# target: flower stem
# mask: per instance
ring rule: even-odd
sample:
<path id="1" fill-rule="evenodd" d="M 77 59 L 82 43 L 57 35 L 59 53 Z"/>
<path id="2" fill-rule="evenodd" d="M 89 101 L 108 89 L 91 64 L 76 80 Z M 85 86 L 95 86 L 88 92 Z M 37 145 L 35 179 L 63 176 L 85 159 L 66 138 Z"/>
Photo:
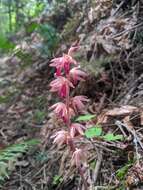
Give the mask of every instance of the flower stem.
<path id="1" fill-rule="evenodd" d="M 70 132 L 70 126 L 71 122 L 70 117 L 70 112 L 69 114 L 70 110 L 69 111 L 70 107 L 70 90 L 69 90 L 66 96 L 66 100 L 67 114 L 67 126 Z M 84 190 L 88 190 L 88 187 L 86 179 L 85 179 L 83 171 L 81 167 L 78 168 L 79 172 L 79 173 L 82 179 L 84 186 Z M 74 152 L 76 148 L 75 149 L 74 141 L 71 139 L 69 143 L 69 144 L 71 151 L 73 151 Z M 69 81 L 69 74 L 67 74 L 66 77 Z"/>
<path id="2" fill-rule="evenodd" d="M 70 112 L 69 108 L 70 100 L 70 87 L 69 90 L 66 96 L 66 100 L 67 114 L 67 124 L 69 130 L 70 128 L 70 113 L 68 112 Z M 66 77 L 69 81 L 69 74 L 67 74 Z"/>
<path id="3" fill-rule="evenodd" d="M 84 190 L 88 190 L 88 185 L 86 179 L 85 179 L 83 171 L 81 167 L 79 167 L 78 170 L 83 182 L 84 186 Z"/>

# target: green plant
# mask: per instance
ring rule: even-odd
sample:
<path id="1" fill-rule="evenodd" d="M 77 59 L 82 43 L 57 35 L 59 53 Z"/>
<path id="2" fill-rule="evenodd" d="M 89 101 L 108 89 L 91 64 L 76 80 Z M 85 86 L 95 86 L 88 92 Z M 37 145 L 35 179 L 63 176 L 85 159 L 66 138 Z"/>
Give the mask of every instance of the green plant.
<path id="1" fill-rule="evenodd" d="M 34 121 L 39 124 L 41 124 L 45 118 L 46 116 L 46 112 L 38 110 L 36 110 L 34 114 Z"/>
<path id="2" fill-rule="evenodd" d="M 125 177 L 129 169 L 132 165 L 132 163 L 129 163 L 127 164 L 121 168 L 116 171 L 116 177 L 121 180 L 123 180 Z"/>
<path id="3" fill-rule="evenodd" d="M 9 41 L 6 37 L 7 36 L 0 35 L 0 52 L 2 53 L 6 53 L 14 49 L 15 45 L 15 44 Z"/>
<path id="4" fill-rule="evenodd" d="M 46 160 L 47 162 L 49 158 L 48 154 L 49 153 L 45 151 L 43 152 L 39 151 L 39 153 L 38 151 L 34 157 L 35 159 L 38 163 L 40 162 L 42 164 L 46 162 Z"/>
<path id="5" fill-rule="evenodd" d="M 94 170 L 96 165 L 96 160 L 94 160 L 90 162 L 89 165 L 90 169 Z"/>
<path id="6" fill-rule="evenodd" d="M 5 90 L 5 94 L 0 96 L 0 104 L 9 103 L 11 100 L 12 102 L 12 99 L 20 93 L 20 91 L 15 89 L 10 90 L 10 89 L 6 91 Z"/>
<path id="7" fill-rule="evenodd" d="M 102 128 L 99 126 L 94 126 L 96 127 L 92 127 L 88 129 L 85 131 L 85 135 L 87 138 L 100 137 L 102 133 Z"/>
<path id="8" fill-rule="evenodd" d="M 43 96 L 39 95 L 41 96 L 36 96 L 33 100 L 33 105 L 35 109 L 39 109 L 40 111 L 44 110 L 46 105 L 47 105 L 47 100 L 46 96 L 42 95 Z"/>
<path id="9" fill-rule="evenodd" d="M 14 168 L 15 164 L 17 160 L 17 158 L 21 157 L 23 153 L 27 152 L 28 150 L 39 143 L 40 142 L 36 139 L 31 139 L 33 140 L 28 140 L 18 144 L 14 144 L 5 148 L 1 150 L 0 151 L 0 185 L 2 184 L 5 179 L 5 178 L 9 178 L 9 174 L 11 173 Z"/>
<path id="10" fill-rule="evenodd" d="M 28 26 L 27 25 L 25 29 L 28 34 L 30 34 L 36 30 L 39 26 L 39 24 L 35 22 L 32 22 L 34 23 L 30 23 Z"/>
<path id="11" fill-rule="evenodd" d="M 14 52 L 17 57 L 22 61 L 21 69 L 23 69 L 27 67 L 28 66 L 32 65 L 33 61 L 32 60 L 32 55 L 31 55 L 23 50 L 19 48 L 18 50 L 17 48 L 15 52 Z"/>
<path id="12" fill-rule="evenodd" d="M 53 178 L 53 183 L 51 184 L 56 185 L 60 184 L 63 180 L 63 178 L 61 176 L 57 175 L 56 174 Z"/>
<path id="13" fill-rule="evenodd" d="M 85 134 L 86 138 L 90 138 L 88 139 L 92 138 L 97 137 L 106 141 L 112 141 L 123 140 L 123 136 L 121 135 L 115 135 L 112 133 L 108 133 L 104 135 L 103 136 L 103 132 L 102 129 L 100 125 L 94 125 L 96 126 L 91 126 L 91 127 L 85 130 Z"/>
<path id="14" fill-rule="evenodd" d="M 85 114 L 87 115 L 82 115 L 77 118 L 76 121 L 88 121 L 96 117 L 94 116 L 96 115 L 89 114 Z"/>
<path id="15" fill-rule="evenodd" d="M 40 46 L 40 50 L 43 56 L 45 57 L 49 56 L 47 57 L 51 57 L 52 55 L 52 54 L 57 47 L 59 43 L 59 36 L 56 30 L 52 25 L 48 24 L 41 24 L 40 26 L 39 24 L 38 30 L 37 30 L 39 34 L 40 34 L 43 39 L 43 43 L 41 48 Z"/>
<path id="16" fill-rule="evenodd" d="M 123 135 L 114 135 L 113 133 L 109 133 L 103 136 L 104 140 L 109 141 L 123 140 Z"/>
<path id="17" fill-rule="evenodd" d="M 75 38 L 77 34 L 76 31 L 81 21 L 82 16 L 78 14 L 74 15 L 71 19 L 70 17 L 64 26 L 63 33 L 62 31 L 62 36 L 65 40 L 69 40 L 69 38 L 71 39 Z"/>

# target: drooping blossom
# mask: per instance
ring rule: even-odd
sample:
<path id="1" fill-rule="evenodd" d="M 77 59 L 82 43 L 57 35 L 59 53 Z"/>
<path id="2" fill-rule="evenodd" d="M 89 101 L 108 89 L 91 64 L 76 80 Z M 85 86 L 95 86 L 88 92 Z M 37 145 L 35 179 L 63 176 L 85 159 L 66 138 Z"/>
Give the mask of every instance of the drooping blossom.
<path id="1" fill-rule="evenodd" d="M 82 71 L 77 67 L 75 67 L 71 69 L 69 73 L 70 77 L 70 79 L 75 85 L 77 82 L 78 81 L 84 81 L 87 76 L 87 74 L 83 71 Z"/>
<path id="2" fill-rule="evenodd" d="M 66 104 L 63 103 L 63 102 L 59 102 L 50 107 L 52 109 L 54 109 L 55 114 L 64 120 L 64 122 L 67 122 L 69 118 L 68 119 L 68 115 L 70 118 L 75 115 L 74 110 L 71 108 L 69 108 L 69 116 L 68 113 Z"/>
<path id="3" fill-rule="evenodd" d="M 55 139 L 54 140 L 53 143 L 55 143 L 60 146 L 66 143 L 66 144 L 69 142 L 67 142 L 70 136 L 68 132 L 64 130 L 62 130 L 57 132 L 52 136 L 50 137 Z"/>
<path id="4" fill-rule="evenodd" d="M 83 124 L 76 123 L 72 123 L 70 127 L 70 134 L 73 139 L 77 134 L 84 135 L 85 126 L 81 125 Z"/>
<path id="5" fill-rule="evenodd" d="M 86 154 L 83 149 L 76 148 L 74 152 L 73 153 L 72 157 L 71 162 L 72 165 L 76 165 L 79 169 L 82 163 L 83 165 L 86 161 L 86 156 L 87 158 Z"/>
<path id="6" fill-rule="evenodd" d="M 73 64 L 77 65 L 77 63 L 71 56 L 67 54 L 63 54 L 63 56 L 58 58 L 55 58 L 50 61 L 53 62 L 49 65 L 52 67 L 56 67 L 57 71 L 56 72 L 56 76 L 61 76 L 61 73 L 63 69 L 67 75 L 68 74 L 70 69 L 71 64 Z"/>
<path id="7" fill-rule="evenodd" d="M 71 107 L 74 107 L 72 108 L 76 111 L 74 112 L 82 111 L 85 107 L 84 103 L 89 102 L 89 99 L 85 96 L 81 96 L 83 95 L 79 96 L 76 96 L 72 98 L 71 99 Z"/>
<path id="8" fill-rule="evenodd" d="M 70 87 L 73 88 L 74 88 L 73 84 L 66 78 L 61 76 L 59 77 L 58 77 L 51 82 L 50 84 L 51 90 L 49 91 L 54 92 L 58 92 L 59 96 L 64 97 L 66 97 L 69 93 Z"/>
<path id="9" fill-rule="evenodd" d="M 71 57 L 72 53 L 73 53 L 78 50 L 79 50 L 79 46 L 71 46 L 68 51 L 68 55 L 70 55 Z"/>

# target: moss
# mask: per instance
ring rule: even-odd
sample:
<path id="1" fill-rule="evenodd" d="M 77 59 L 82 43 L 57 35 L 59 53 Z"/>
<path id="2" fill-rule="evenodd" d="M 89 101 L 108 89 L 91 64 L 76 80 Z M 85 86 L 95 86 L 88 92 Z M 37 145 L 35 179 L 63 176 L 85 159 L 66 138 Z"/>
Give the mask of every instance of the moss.
<path id="1" fill-rule="evenodd" d="M 81 68 L 89 73 L 94 74 L 92 75 L 96 76 L 103 71 L 106 66 L 107 65 L 116 58 L 112 57 L 114 56 L 106 56 L 95 59 L 94 59 L 91 61 L 87 61 L 86 58 L 83 59 L 84 56 L 81 54 L 77 54 L 76 57 L 77 60 L 79 60 Z"/>
<path id="2" fill-rule="evenodd" d="M 81 15 L 77 14 L 75 14 L 74 17 L 68 19 L 68 20 L 64 26 L 62 34 L 62 36 L 64 39 L 69 40 L 69 39 L 74 37 L 75 39 L 77 36 L 76 31 L 78 26 L 79 26 L 81 19 Z"/>

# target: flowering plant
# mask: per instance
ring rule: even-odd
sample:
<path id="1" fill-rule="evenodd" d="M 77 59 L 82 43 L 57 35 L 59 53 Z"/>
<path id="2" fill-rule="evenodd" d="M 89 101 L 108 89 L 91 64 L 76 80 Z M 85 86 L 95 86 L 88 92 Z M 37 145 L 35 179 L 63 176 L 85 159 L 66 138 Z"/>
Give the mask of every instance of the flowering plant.
<path id="1" fill-rule="evenodd" d="M 87 97 L 85 96 L 80 95 L 80 96 L 71 97 L 71 92 L 70 94 L 71 89 L 76 87 L 78 81 L 84 81 L 87 76 L 87 74 L 83 71 L 81 71 L 79 64 L 76 60 L 73 59 L 72 54 L 80 48 L 78 47 L 71 47 L 68 52 L 67 54 L 63 54 L 63 56 L 58 58 L 54 58 L 51 62 L 50 66 L 56 68 L 55 77 L 55 78 L 50 84 L 51 90 L 49 91 L 53 92 L 57 92 L 58 96 L 63 100 L 51 106 L 51 108 L 57 116 L 58 117 L 63 120 L 63 121 L 67 127 L 67 130 L 62 130 L 55 133 L 52 137 L 53 139 L 54 137 L 54 143 L 57 143 L 59 146 L 63 144 L 67 144 L 70 148 L 72 155 L 71 164 L 76 166 L 82 178 L 85 188 L 85 190 L 88 189 L 86 179 L 85 181 L 84 174 L 82 168 L 82 164 L 84 163 L 86 159 L 86 155 L 84 150 L 80 147 L 77 147 L 75 141 L 75 137 L 79 137 L 84 135 L 85 127 L 85 126 L 77 122 L 73 122 L 72 123 L 71 118 L 77 115 L 85 109 L 85 103 L 89 101 Z"/>

